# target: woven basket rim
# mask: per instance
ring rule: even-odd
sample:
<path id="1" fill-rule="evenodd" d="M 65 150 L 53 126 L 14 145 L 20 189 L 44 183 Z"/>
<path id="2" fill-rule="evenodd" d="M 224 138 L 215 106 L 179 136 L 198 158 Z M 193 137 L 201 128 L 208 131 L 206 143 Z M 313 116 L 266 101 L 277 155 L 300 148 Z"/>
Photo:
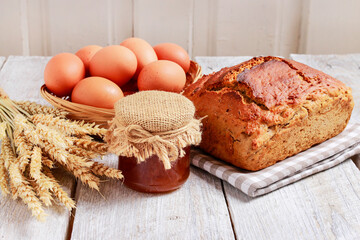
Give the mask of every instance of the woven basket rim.
<path id="1" fill-rule="evenodd" d="M 68 100 L 64 97 L 62 98 L 55 95 L 48 90 L 45 85 L 41 85 L 40 92 L 41 96 L 52 105 L 69 113 L 66 117 L 77 120 L 83 120 L 93 122 L 100 124 L 105 124 L 112 119 L 115 115 L 115 110 L 113 109 L 100 108 L 82 104 L 72 102 Z M 187 78 L 185 87 L 192 83 L 197 81 L 201 76 L 201 67 L 195 61 L 191 61 L 189 72 L 186 74 Z"/>
<path id="2" fill-rule="evenodd" d="M 65 108 L 72 106 L 76 108 L 85 108 L 89 110 L 100 112 L 109 113 L 114 112 L 114 109 L 101 108 L 78 103 L 72 102 L 66 99 L 62 98 L 59 97 L 51 93 L 48 89 L 45 84 L 41 86 L 40 91 L 41 89 L 41 94 L 45 100 L 49 100 L 46 97 L 53 99 L 53 101 L 58 101 L 58 104 L 62 106 L 64 105 Z M 51 104 L 53 103 L 51 102 L 50 102 Z"/>

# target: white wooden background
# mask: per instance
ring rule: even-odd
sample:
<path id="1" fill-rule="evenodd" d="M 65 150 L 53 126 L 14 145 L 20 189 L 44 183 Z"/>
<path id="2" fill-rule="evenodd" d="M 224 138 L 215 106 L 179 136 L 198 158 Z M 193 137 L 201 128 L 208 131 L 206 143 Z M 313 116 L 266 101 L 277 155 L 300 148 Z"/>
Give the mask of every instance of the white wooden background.
<path id="1" fill-rule="evenodd" d="M 152 44 L 163 42 L 175 42 L 187 49 L 191 56 L 202 56 L 277 55 L 288 57 L 290 53 L 327 54 L 360 52 L 360 0 L 198 0 L 37 0 L 0 0 L 0 56 L 17 55 L 31 55 L 50 56 L 64 51 L 74 52 L 82 46 L 90 44 L 107 45 L 120 43 L 123 39 L 133 36 L 144 38 Z"/>

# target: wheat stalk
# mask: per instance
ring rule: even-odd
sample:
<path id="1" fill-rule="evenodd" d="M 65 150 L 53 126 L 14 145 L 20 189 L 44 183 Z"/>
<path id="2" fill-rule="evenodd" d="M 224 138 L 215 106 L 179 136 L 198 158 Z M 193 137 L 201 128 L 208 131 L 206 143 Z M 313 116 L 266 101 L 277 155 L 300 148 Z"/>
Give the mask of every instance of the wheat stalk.
<path id="1" fill-rule="evenodd" d="M 42 163 L 41 164 L 42 157 L 42 153 L 41 148 L 40 148 L 37 146 L 35 146 L 33 150 L 33 152 L 31 156 L 30 171 L 30 175 L 33 179 L 37 180 L 41 179 L 40 178 Z"/>
<path id="2" fill-rule="evenodd" d="M 2 155 L 0 155 L 0 186 L 2 194 L 2 195 L 6 196 L 6 195 L 10 194 L 9 185 L 9 180 L 7 172 L 5 165 L 5 162 Z"/>
<path id="3" fill-rule="evenodd" d="M 35 123 L 36 124 L 42 124 L 50 127 L 54 127 L 60 130 L 67 135 L 85 135 L 90 133 L 85 129 L 80 126 L 75 122 L 69 121 L 71 120 L 63 119 L 58 117 L 54 117 L 50 115 L 38 114 L 31 116 L 31 121 Z"/>
<path id="4" fill-rule="evenodd" d="M 55 178 L 51 172 L 50 169 L 46 168 L 45 167 L 44 172 L 49 182 L 50 180 L 53 185 L 52 190 L 51 190 L 53 193 L 62 204 L 70 211 L 71 211 L 71 209 L 75 208 L 75 203 L 61 187 L 57 182 L 55 179 Z"/>
<path id="5" fill-rule="evenodd" d="M 99 176 L 104 176 L 115 179 L 123 179 L 123 176 L 120 170 L 115 169 L 104 165 L 104 164 L 96 162 L 95 161 L 91 168 L 91 171 L 95 174 Z"/>
<path id="6" fill-rule="evenodd" d="M 56 128 L 63 131 L 65 134 L 72 135 L 86 135 L 88 134 L 93 135 L 97 135 L 103 137 L 107 133 L 107 129 L 101 128 L 94 123 L 86 123 L 83 121 L 73 121 L 66 119 L 65 119 L 58 117 L 54 117 L 50 115 L 38 114 L 31 116 L 31 121 L 35 123 L 36 124 L 42 124 Z"/>
<path id="7" fill-rule="evenodd" d="M 77 139 L 81 139 L 85 140 L 94 141 L 94 138 L 92 136 L 88 135 L 77 135 L 76 137 Z"/>
<path id="8" fill-rule="evenodd" d="M 11 193 L 12 195 L 12 199 L 15 200 L 18 198 L 18 189 L 13 185 L 11 181 L 9 182 L 10 186 Z"/>
<path id="9" fill-rule="evenodd" d="M 54 163 L 47 155 L 46 157 L 43 153 L 42 158 L 42 160 L 41 160 L 44 165 L 50 169 L 52 169 L 54 167 Z"/>
<path id="10" fill-rule="evenodd" d="M 42 185 L 42 183 L 38 180 L 32 180 L 34 181 L 30 181 L 31 186 L 32 186 L 40 200 L 43 202 L 45 206 L 51 206 L 52 204 L 53 198 L 48 188 Z"/>
<path id="11" fill-rule="evenodd" d="M 83 159 L 80 157 L 70 154 L 69 156 L 66 164 L 59 162 L 64 168 L 73 173 L 75 177 L 81 180 L 81 182 L 85 183 L 86 184 L 91 188 L 95 189 L 99 191 L 99 185 L 100 181 L 98 177 L 94 176 L 91 172 L 90 168 L 94 163 L 94 162 Z"/>
<path id="12" fill-rule="evenodd" d="M 9 180 L 7 170 L 9 167 L 9 161 L 10 157 L 9 155 L 9 151 L 11 151 L 11 146 L 9 138 L 4 138 L 2 141 L 1 147 L 0 160 L 0 183 L 1 189 L 3 194 L 6 195 L 10 193 L 8 186 L 9 184 Z"/>
<path id="13" fill-rule="evenodd" d="M 43 151 L 47 153 L 47 154 L 53 161 L 57 161 L 62 163 L 65 164 L 67 163 L 67 159 L 69 154 L 66 150 L 59 148 L 56 147 L 49 143 L 46 143 L 46 142 L 39 145 L 41 146 Z"/>
<path id="14" fill-rule="evenodd" d="M 66 117 L 66 116 L 68 113 L 67 112 L 60 109 L 46 106 L 41 105 L 34 102 L 26 101 L 14 101 L 18 106 L 29 114 L 31 115 L 38 114 L 44 114 L 51 115 L 59 117 Z"/>
<path id="15" fill-rule="evenodd" d="M 86 123 L 83 121 L 79 122 L 76 123 L 82 128 L 86 130 L 91 135 L 99 135 L 97 136 L 103 137 L 107 134 L 108 130 L 104 128 L 99 127 L 99 126 L 94 123 Z"/>
<path id="16" fill-rule="evenodd" d="M 11 143 L 9 138 L 6 138 L 2 140 L 1 151 L 1 155 L 4 161 L 4 165 L 6 169 L 8 169 L 10 164 L 9 160 L 10 160 L 12 155 L 9 154 L 13 154 L 11 146 Z"/>
<path id="17" fill-rule="evenodd" d="M 25 117 L 20 114 L 17 114 L 14 118 L 14 126 L 15 124 L 16 131 L 22 132 L 28 140 L 30 142 L 36 145 L 37 144 L 41 141 L 40 136 L 35 132 L 35 128 Z"/>
<path id="18" fill-rule="evenodd" d="M 4 195 L 12 193 L 13 200 L 20 197 L 37 219 L 44 220 L 46 215 L 41 205 L 50 206 L 56 197 L 69 211 L 75 207 L 75 203 L 61 187 L 50 171 L 56 163 L 73 174 L 76 178 L 90 187 L 99 191 L 100 178 L 96 176 L 104 176 L 117 179 L 123 179 L 120 171 L 95 162 L 90 159 L 107 154 L 107 144 L 101 141 L 108 131 L 94 124 L 65 119 L 66 112 L 56 109 L 29 102 L 21 102 L 15 103 L 5 95 L 0 87 L 0 141 L 2 139 L 0 159 L 0 188 Z"/>
<path id="19" fill-rule="evenodd" d="M 1 122 L 0 125 L 0 141 L 6 137 L 6 130 L 7 126 L 6 122 Z"/>
<path id="20" fill-rule="evenodd" d="M 9 167 L 9 173 L 11 182 L 16 189 L 16 195 L 19 196 L 32 212 L 32 215 L 36 217 L 39 221 L 44 221 L 46 216 L 45 212 L 44 211 L 41 206 L 41 202 L 39 200 L 36 196 L 33 190 L 29 185 L 29 184 L 26 180 L 22 175 L 18 165 L 17 165 L 16 161 L 16 157 L 14 153 L 10 153 L 9 156 L 10 159 L 8 160 L 10 164 Z"/>
<path id="21" fill-rule="evenodd" d="M 54 183 L 42 172 L 40 174 L 40 178 L 36 180 L 36 182 L 39 186 L 39 196 L 40 200 L 42 200 L 46 206 L 50 206 L 53 199 L 51 195 L 50 191 L 52 191 L 54 187 Z"/>
<path id="22" fill-rule="evenodd" d="M 104 143 L 97 142 L 86 139 L 72 138 L 74 145 L 81 148 L 86 150 L 89 151 L 95 152 L 101 155 L 103 155 L 107 154 L 108 150 L 108 145 Z"/>
<path id="23" fill-rule="evenodd" d="M 18 157 L 20 169 L 23 173 L 25 171 L 26 167 L 28 164 L 31 157 L 31 153 L 33 146 L 28 142 L 27 141 L 23 133 L 18 131 L 15 131 L 14 134 L 14 141 L 16 148 L 17 154 L 18 152 Z"/>
<path id="24" fill-rule="evenodd" d="M 69 153 L 86 158 L 91 159 L 98 157 L 101 154 L 92 151 L 86 150 L 82 148 L 75 146 L 70 146 L 68 150 L 69 152 Z"/>
<path id="25" fill-rule="evenodd" d="M 49 143 L 48 141 L 44 139 L 42 141 L 42 138 L 39 132 L 35 130 L 32 126 L 26 124 L 22 124 L 24 134 L 28 140 L 34 144 L 35 144 L 42 148 L 42 150 L 48 154 L 51 158 L 61 162 L 66 163 L 66 159 L 68 154 L 68 152 L 62 148 L 58 147 L 53 144 Z M 54 143 L 58 143 L 57 142 L 54 138 L 53 141 Z M 58 145 L 62 146 L 62 143 Z"/>
<path id="26" fill-rule="evenodd" d="M 42 124 L 37 124 L 36 127 L 35 131 L 36 133 L 40 138 L 43 142 L 47 142 L 57 148 L 64 149 L 66 149 L 68 145 L 70 145 L 73 143 L 69 140 L 71 139 L 65 139 L 63 135 L 58 131 L 55 129 L 54 129 Z"/>

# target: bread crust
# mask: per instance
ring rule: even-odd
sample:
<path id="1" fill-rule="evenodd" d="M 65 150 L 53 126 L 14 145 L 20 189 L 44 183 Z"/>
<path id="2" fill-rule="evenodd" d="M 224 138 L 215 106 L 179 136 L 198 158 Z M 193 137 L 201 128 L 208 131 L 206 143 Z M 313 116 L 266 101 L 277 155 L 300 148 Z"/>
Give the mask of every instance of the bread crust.
<path id="1" fill-rule="evenodd" d="M 241 168 L 253 171 L 265 168 L 339 134 L 345 127 L 349 121 L 354 104 L 350 88 L 338 80 L 322 72 L 292 60 L 269 56 L 267 57 L 257 57 L 235 66 L 223 69 L 218 72 L 204 76 L 195 83 L 187 87 L 183 94 L 192 100 L 196 108 L 196 116 L 201 117 L 207 116 L 203 121 L 203 133 L 200 147 L 205 151 L 216 157 Z"/>

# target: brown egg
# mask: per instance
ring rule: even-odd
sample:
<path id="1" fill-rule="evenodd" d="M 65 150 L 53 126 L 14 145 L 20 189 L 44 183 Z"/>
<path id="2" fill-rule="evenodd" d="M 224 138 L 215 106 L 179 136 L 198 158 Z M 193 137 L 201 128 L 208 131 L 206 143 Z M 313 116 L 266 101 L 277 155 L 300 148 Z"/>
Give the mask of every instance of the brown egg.
<path id="1" fill-rule="evenodd" d="M 91 58 L 89 66 L 91 76 L 98 76 L 106 78 L 121 86 L 125 84 L 132 78 L 135 73 L 137 66 L 137 62 L 135 54 L 132 51 L 125 47 L 117 45 L 111 45 L 113 46 L 108 46 L 101 49 Z"/>
<path id="2" fill-rule="evenodd" d="M 88 45 L 78 50 L 75 54 L 76 55 L 83 61 L 85 68 L 88 73 L 89 69 L 89 63 L 91 59 L 95 54 L 95 53 L 101 49 L 102 49 L 102 47 L 97 45 Z"/>
<path id="3" fill-rule="evenodd" d="M 58 96 L 62 97 L 63 96 L 69 95 L 74 87 L 80 80 L 84 78 L 85 74 L 85 68 L 83 63 L 79 57 L 74 54 L 70 53 L 61 53 L 52 57 L 47 64 L 44 71 L 44 79 L 46 87 L 53 93 Z"/>
<path id="4" fill-rule="evenodd" d="M 146 65 L 140 73 L 138 79 L 138 88 L 140 91 L 145 90 L 160 90 L 172 92 L 181 92 L 184 87 L 186 80 L 186 76 L 183 70 L 178 64 L 171 61 L 165 60 L 159 60 L 157 61 Z"/>
<path id="5" fill-rule="evenodd" d="M 135 79 L 136 79 L 138 75 L 145 65 L 146 65 L 157 60 L 158 60 L 157 56 L 154 50 L 150 44 L 144 40 L 140 38 L 129 38 L 125 40 L 119 45 L 126 47 L 132 51 L 136 56 L 137 60 L 137 70 L 135 74 Z"/>
<path id="6" fill-rule="evenodd" d="M 156 53 L 159 60 L 167 60 L 172 61 L 178 64 L 184 69 L 185 73 L 187 73 L 190 67 L 190 59 L 188 54 L 185 49 L 178 45 L 173 43 L 162 43 L 155 46 L 154 45 L 154 49 Z"/>
<path id="7" fill-rule="evenodd" d="M 100 77 L 89 77 L 80 81 L 74 88 L 72 92 L 71 99 L 72 102 L 83 104 L 91 106 L 110 109 L 114 107 L 114 105 L 118 100 L 124 96 L 122 91 L 118 85 L 111 81 L 107 79 Z"/>

